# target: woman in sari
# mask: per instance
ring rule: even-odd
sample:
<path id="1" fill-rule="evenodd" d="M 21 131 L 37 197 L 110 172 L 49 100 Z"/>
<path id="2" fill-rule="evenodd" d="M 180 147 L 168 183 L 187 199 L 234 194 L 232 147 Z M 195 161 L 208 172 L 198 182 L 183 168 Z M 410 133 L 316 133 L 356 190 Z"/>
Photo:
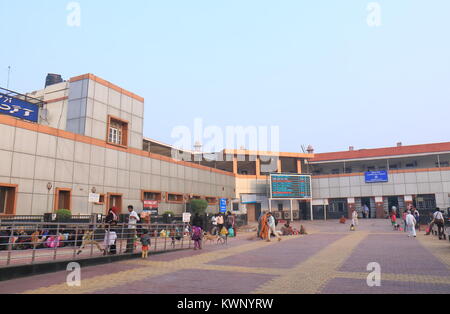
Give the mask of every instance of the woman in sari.
<path id="1" fill-rule="evenodd" d="M 260 224 L 260 231 L 259 235 L 261 239 L 266 240 L 268 239 L 269 226 L 268 225 L 268 214 L 266 213 L 261 217 Z"/>

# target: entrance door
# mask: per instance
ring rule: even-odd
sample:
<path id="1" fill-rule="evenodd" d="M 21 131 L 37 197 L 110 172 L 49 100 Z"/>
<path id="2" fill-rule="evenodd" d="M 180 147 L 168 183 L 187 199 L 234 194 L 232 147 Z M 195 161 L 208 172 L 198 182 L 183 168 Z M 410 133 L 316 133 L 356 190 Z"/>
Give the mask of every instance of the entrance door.
<path id="1" fill-rule="evenodd" d="M 123 195 L 119 194 L 108 193 L 108 199 L 107 210 L 114 208 L 117 210 L 115 210 L 116 214 L 121 214 L 122 212 L 123 207 L 122 202 L 122 196 Z"/>
<path id="2" fill-rule="evenodd" d="M 55 194 L 56 192 L 54 208 L 56 212 L 58 210 L 65 209 L 71 211 L 71 189 L 56 188 Z"/>
<path id="3" fill-rule="evenodd" d="M 311 212 L 310 203 L 310 202 L 303 201 L 299 201 L 299 208 L 300 220 L 309 220 L 311 219 L 311 215 L 310 210 Z"/>
<path id="4" fill-rule="evenodd" d="M 400 209 L 399 198 L 398 196 L 394 196 L 392 197 L 388 197 L 387 202 L 388 200 L 388 208 L 389 214 L 391 214 L 393 206 L 397 208 L 397 215 L 398 215 L 400 211 L 398 210 Z"/>
<path id="5" fill-rule="evenodd" d="M 372 218 L 372 208 L 371 209 L 372 203 L 371 198 L 367 198 L 361 198 L 361 206 L 362 214 L 364 218 L 368 219 Z M 375 217 L 377 216 L 373 217 L 373 218 L 377 218 Z M 367 210 L 368 208 L 368 212 Z"/>
<path id="6" fill-rule="evenodd" d="M 258 221 L 260 216 L 261 216 L 262 208 L 260 203 L 255 203 L 251 204 L 246 204 L 248 220 L 249 221 L 257 222 Z"/>

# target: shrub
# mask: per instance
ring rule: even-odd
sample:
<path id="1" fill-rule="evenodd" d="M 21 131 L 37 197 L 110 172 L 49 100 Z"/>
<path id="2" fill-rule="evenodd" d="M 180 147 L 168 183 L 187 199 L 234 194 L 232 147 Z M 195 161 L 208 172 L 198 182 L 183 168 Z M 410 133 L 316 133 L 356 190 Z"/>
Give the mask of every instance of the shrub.
<path id="1" fill-rule="evenodd" d="M 61 209 L 56 212 L 56 218 L 58 222 L 66 222 L 71 220 L 72 216 L 72 214 L 70 210 L 65 209 Z"/>
<path id="2" fill-rule="evenodd" d="M 194 199 L 190 201 L 190 204 L 191 210 L 194 215 L 198 213 L 199 215 L 203 215 L 205 214 L 208 207 L 208 203 L 206 200 L 200 199 Z"/>

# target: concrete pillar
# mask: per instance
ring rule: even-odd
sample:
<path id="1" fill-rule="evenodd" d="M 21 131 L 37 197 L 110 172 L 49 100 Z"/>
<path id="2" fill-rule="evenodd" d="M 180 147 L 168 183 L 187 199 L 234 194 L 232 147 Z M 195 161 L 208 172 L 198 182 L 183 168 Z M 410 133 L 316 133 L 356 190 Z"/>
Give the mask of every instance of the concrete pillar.
<path id="1" fill-rule="evenodd" d="M 302 174 L 302 163 L 300 159 L 298 159 L 297 162 L 297 173 Z"/>
<path id="2" fill-rule="evenodd" d="M 259 155 L 256 159 L 256 175 L 258 179 L 261 175 L 261 161 L 259 157 Z"/>
<path id="3" fill-rule="evenodd" d="M 281 159 L 278 158 L 277 161 L 277 171 L 278 173 L 282 173 L 282 164 Z"/>
<path id="4" fill-rule="evenodd" d="M 234 174 L 238 174 L 238 161 L 236 156 L 233 156 L 233 172 Z"/>

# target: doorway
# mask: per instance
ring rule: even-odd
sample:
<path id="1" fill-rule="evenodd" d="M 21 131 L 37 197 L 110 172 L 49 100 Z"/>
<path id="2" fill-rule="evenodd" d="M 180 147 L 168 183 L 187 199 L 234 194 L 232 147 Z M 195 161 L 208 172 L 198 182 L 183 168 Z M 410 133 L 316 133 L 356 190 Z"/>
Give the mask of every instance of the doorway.
<path id="1" fill-rule="evenodd" d="M 361 209 L 363 218 L 367 219 L 376 218 L 376 213 L 374 216 L 372 205 L 372 199 L 369 197 L 365 197 L 367 198 L 361 198 Z"/>
<path id="2" fill-rule="evenodd" d="M 119 215 L 120 213 L 121 215 L 123 207 L 122 202 L 122 194 L 120 194 L 108 193 L 108 198 L 107 209 L 109 212 L 109 209 L 115 208 L 115 213 Z"/>
<path id="3" fill-rule="evenodd" d="M 55 211 L 63 209 L 71 211 L 71 189 L 57 188 L 55 192 L 56 193 L 55 200 L 54 209 Z"/>
<path id="4" fill-rule="evenodd" d="M 311 218 L 311 207 L 310 202 L 304 201 L 299 201 L 299 208 L 300 220 L 310 220 Z"/>
<path id="5" fill-rule="evenodd" d="M 399 197 L 397 196 L 387 197 L 388 203 L 388 208 L 389 216 L 392 212 L 393 207 L 395 207 L 397 209 L 396 212 L 398 219 L 400 216 L 399 217 L 400 209 Z"/>

